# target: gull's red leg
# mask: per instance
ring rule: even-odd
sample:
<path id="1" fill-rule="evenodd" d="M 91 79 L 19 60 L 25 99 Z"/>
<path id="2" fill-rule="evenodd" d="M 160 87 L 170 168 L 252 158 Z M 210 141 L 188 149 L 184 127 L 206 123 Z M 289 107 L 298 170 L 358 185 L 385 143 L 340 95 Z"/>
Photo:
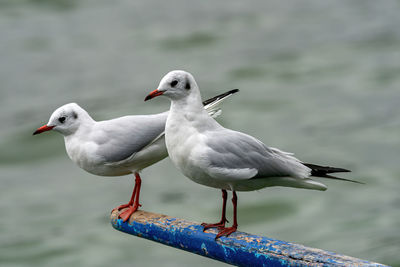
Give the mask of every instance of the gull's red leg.
<path id="1" fill-rule="evenodd" d="M 141 178 L 139 174 L 137 173 L 135 173 L 135 186 L 137 186 L 136 196 L 135 199 L 133 207 L 134 207 L 134 211 L 136 211 L 140 206 L 141 208 L 141 203 L 140 205 L 139 200 L 141 185 Z"/>
<path id="2" fill-rule="evenodd" d="M 228 222 L 226 218 L 226 209 L 227 195 L 227 191 L 223 189 L 221 190 L 222 192 L 223 203 L 222 212 L 222 216 L 220 222 L 212 224 L 203 223 L 201 224 L 204 228 L 203 231 L 205 231 L 207 229 L 215 227 L 221 228 L 225 228 L 225 223 Z"/>
<path id="3" fill-rule="evenodd" d="M 129 202 L 127 204 L 123 204 L 113 209 L 112 212 L 116 210 L 118 210 L 118 211 L 122 209 L 126 208 L 133 205 L 134 200 L 136 193 L 137 189 L 136 182 L 135 183 L 134 188 Z"/>
<path id="4" fill-rule="evenodd" d="M 141 206 L 139 203 L 139 199 L 141 184 L 141 179 L 139 173 L 135 173 L 135 185 L 134 190 L 130 201 L 127 205 L 126 203 L 127 206 L 123 205 L 119 206 L 126 206 L 123 208 L 128 208 L 119 214 L 119 218 L 123 219 L 123 222 L 126 222 L 135 211 Z"/>
<path id="5" fill-rule="evenodd" d="M 238 226 L 237 221 L 237 196 L 235 191 L 233 191 L 232 204 L 233 202 L 233 223 L 231 227 L 224 228 L 220 230 L 215 239 L 217 239 L 222 236 L 227 236 L 236 231 Z"/>

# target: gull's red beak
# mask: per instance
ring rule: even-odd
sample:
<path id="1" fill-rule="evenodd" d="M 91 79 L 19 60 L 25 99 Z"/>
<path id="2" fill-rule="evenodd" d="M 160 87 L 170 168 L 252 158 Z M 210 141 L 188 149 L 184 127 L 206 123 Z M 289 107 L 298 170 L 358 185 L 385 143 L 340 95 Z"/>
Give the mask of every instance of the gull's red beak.
<path id="1" fill-rule="evenodd" d="M 144 101 L 146 101 L 158 96 L 162 95 L 164 92 L 162 91 L 160 91 L 157 89 L 153 91 L 148 95 L 147 95 Z"/>
<path id="2" fill-rule="evenodd" d="M 52 130 L 55 126 L 50 126 L 44 125 L 40 127 L 32 134 L 34 135 L 39 134 L 43 132 Z"/>

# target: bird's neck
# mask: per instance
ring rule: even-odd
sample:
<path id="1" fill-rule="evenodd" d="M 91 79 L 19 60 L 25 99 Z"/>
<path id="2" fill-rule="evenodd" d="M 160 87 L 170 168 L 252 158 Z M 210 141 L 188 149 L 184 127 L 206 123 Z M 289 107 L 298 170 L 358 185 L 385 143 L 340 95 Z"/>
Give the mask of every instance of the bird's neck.
<path id="1" fill-rule="evenodd" d="M 177 99 L 173 99 L 171 102 L 171 106 L 170 110 L 172 113 L 181 114 L 186 114 L 199 113 L 204 112 L 203 103 L 202 105 L 201 97 L 200 93 L 193 93 L 188 96 L 183 98 Z"/>
<path id="2" fill-rule="evenodd" d="M 168 131 L 173 131 L 177 132 L 181 131 L 185 128 L 186 130 L 189 129 L 195 130 L 195 132 L 202 132 L 202 131 L 214 129 L 219 127 L 219 125 L 214 119 L 210 117 L 208 113 L 204 108 L 203 104 L 201 101 L 201 97 L 196 98 L 188 99 L 188 97 L 184 99 L 172 101 L 169 115 L 167 120 L 166 127 L 166 136 Z"/>

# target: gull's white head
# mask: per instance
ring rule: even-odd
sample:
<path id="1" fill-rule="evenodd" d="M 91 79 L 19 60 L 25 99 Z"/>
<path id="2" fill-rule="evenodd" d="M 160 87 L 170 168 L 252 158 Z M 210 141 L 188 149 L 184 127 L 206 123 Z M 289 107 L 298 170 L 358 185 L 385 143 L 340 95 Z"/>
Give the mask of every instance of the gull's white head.
<path id="1" fill-rule="evenodd" d="M 78 129 L 84 119 L 90 118 L 87 112 L 83 109 L 76 103 L 70 103 L 60 107 L 53 112 L 47 124 L 37 129 L 33 134 L 34 135 L 47 131 L 52 130 L 59 132 L 64 135 L 69 135 L 75 133 Z"/>
<path id="2" fill-rule="evenodd" d="M 160 82 L 158 88 L 150 93 L 145 99 L 146 101 L 160 95 L 164 95 L 172 100 L 176 100 L 184 98 L 192 94 L 198 94 L 198 87 L 196 82 L 193 76 L 189 73 L 185 71 L 179 70 L 174 70 L 165 75 Z"/>

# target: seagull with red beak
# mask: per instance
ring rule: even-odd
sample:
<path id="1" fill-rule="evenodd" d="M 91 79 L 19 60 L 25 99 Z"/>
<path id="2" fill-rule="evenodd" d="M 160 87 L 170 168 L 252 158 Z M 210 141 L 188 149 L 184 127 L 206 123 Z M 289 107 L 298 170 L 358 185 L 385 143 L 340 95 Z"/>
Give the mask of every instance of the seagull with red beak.
<path id="1" fill-rule="evenodd" d="M 349 172 L 349 170 L 304 163 L 299 160 L 289 153 L 267 146 L 252 136 L 225 128 L 212 118 L 202 107 L 200 91 L 194 78 L 190 73 L 183 71 L 170 71 L 161 81 L 157 90 L 152 91 L 144 100 L 148 100 L 161 95 L 165 96 L 171 100 L 171 105 L 166 124 L 165 133 L 166 144 L 169 156 L 176 167 L 187 177 L 197 183 L 222 190 L 223 203 L 221 220 L 217 223 L 209 224 L 203 223 L 204 230 L 216 226 L 219 230 L 216 238 L 229 235 L 237 230 L 237 191 L 252 191 L 272 186 L 279 186 L 292 187 L 324 191 L 328 187 L 313 178 L 319 177 L 350 181 L 346 179 L 334 177 L 328 174 L 338 172 Z M 227 190 L 232 191 L 233 195 L 232 201 L 233 205 L 233 225 L 225 228 L 226 218 L 226 212 Z"/>
<path id="2" fill-rule="evenodd" d="M 70 103 L 60 107 L 53 112 L 47 124 L 37 129 L 32 135 L 36 135 L 48 131 L 56 131 L 64 136 L 66 151 L 71 160 L 87 172 L 101 176 L 118 176 L 134 174 L 135 178 L 135 184 L 130 201 L 116 208 L 117 210 L 126 209 L 119 214 L 125 223 L 140 206 L 139 199 L 141 187 L 141 178 L 139 172 L 145 168 L 163 159 L 168 156 L 165 144 L 164 131 L 168 112 L 150 115 L 138 115 L 126 116 L 104 121 L 95 121 L 85 110 L 75 103 Z M 239 90 L 235 89 L 204 101 L 204 107 L 211 116 L 216 116 L 220 114 L 219 103 Z"/>

